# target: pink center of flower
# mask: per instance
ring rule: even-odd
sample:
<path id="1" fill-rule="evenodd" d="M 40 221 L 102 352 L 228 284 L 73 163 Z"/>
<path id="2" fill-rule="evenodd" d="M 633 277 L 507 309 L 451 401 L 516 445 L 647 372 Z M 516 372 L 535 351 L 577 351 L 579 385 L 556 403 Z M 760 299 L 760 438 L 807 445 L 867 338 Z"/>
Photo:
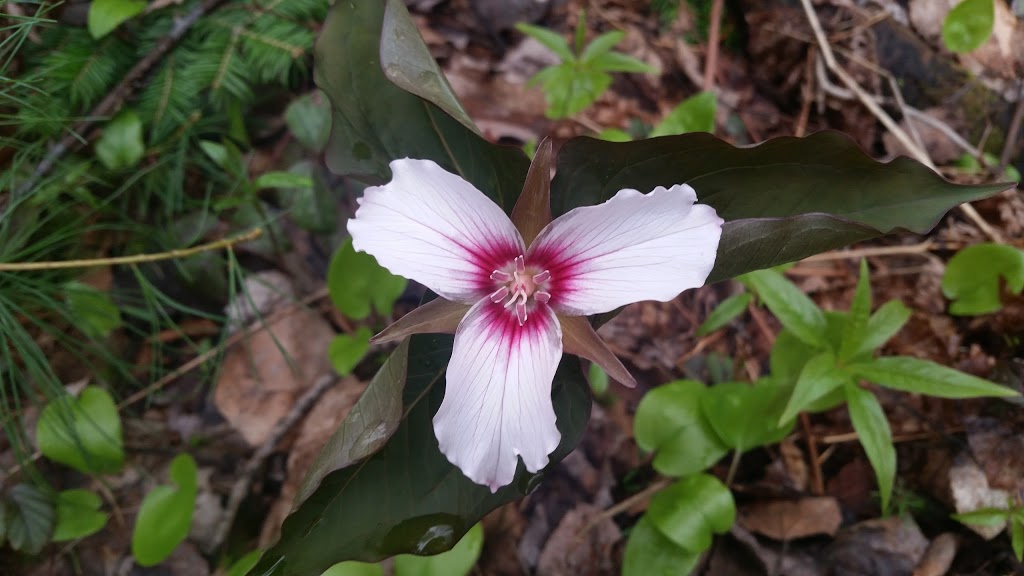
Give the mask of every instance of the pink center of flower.
<path id="1" fill-rule="evenodd" d="M 504 303 L 504 307 L 514 309 L 519 325 L 523 326 L 527 319 L 529 311 L 533 309 L 537 303 L 542 304 L 547 303 L 552 297 L 546 286 L 552 277 L 548 270 L 540 271 L 526 265 L 524 256 L 520 255 L 502 269 L 496 270 L 490 275 L 490 279 L 495 282 L 498 287 L 490 296 L 491 301 L 495 303 Z"/>

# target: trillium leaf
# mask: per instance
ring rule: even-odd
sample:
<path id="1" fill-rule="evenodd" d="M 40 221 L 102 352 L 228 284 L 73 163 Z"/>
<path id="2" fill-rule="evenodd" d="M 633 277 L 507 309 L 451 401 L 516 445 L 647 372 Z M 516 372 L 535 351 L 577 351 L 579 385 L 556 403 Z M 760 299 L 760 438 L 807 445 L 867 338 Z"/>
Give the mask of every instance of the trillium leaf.
<path id="1" fill-rule="evenodd" d="M 513 482 L 492 494 L 487 487 L 472 483 L 440 453 L 430 422 L 444 395 L 445 369 L 451 354 L 452 336 L 422 335 L 404 341 L 383 367 L 313 465 L 297 496 L 293 513 L 285 520 L 279 541 L 266 552 L 250 575 L 275 576 L 317 576 L 335 563 L 347 560 L 374 562 L 399 553 L 435 554 L 449 549 L 492 509 L 525 496 L 536 487 L 544 473 L 529 474 L 521 464 Z M 552 397 L 562 442 L 550 457 L 548 469 L 563 458 L 578 444 L 590 415 L 590 392 L 576 358 L 565 356 L 554 379 Z"/>
<path id="2" fill-rule="evenodd" d="M 608 142 L 585 137 L 571 139 L 559 152 L 556 176 L 552 184 L 553 212 L 556 217 L 577 206 L 600 203 L 626 187 L 646 192 L 658 186 L 687 183 L 696 190 L 699 202 L 711 205 L 726 222 L 711 282 L 790 261 L 902 229 L 922 234 L 932 228 L 947 211 L 958 204 L 990 196 L 1010 186 L 1005 184 L 966 186 L 951 184 L 920 163 L 904 157 L 883 164 L 868 157 L 850 138 L 836 131 L 823 131 L 802 138 L 790 137 L 775 138 L 751 147 L 735 147 L 707 133 L 694 133 L 623 143 Z"/>
<path id="3" fill-rule="evenodd" d="M 330 100 L 333 114 L 331 135 L 325 153 L 327 165 L 334 173 L 363 177 L 374 183 L 382 183 L 390 178 L 389 164 L 391 160 L 407 157 L 433 160 L 447 170 L 459 175 L 489 195 L 507 211 L 511 209 L 522 187 L 529 163 L 524 153 L 518 148 L 491 145 L 478 134 L 423 43 L 401 0 L 382 2 L 336 2 L 330 11 L 315 48 L 315 80 Z"/>

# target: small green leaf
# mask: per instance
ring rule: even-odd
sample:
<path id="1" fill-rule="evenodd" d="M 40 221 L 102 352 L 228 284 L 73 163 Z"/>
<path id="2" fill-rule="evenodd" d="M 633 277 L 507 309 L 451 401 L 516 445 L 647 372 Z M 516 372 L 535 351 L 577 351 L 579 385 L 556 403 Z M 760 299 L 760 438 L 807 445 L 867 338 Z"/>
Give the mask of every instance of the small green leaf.
<path id="1" fill-rule="evenodd" d="M 323 152 L 329 138 L 332 124 L 330 104 L 325 94 L 318 89 L 312 92 L 301 96 L 292 101 L 287 108 L 284 115 L 286 123 L 297 141 L 309 150 L 315 153 Z"/>
<path id="2" fill-rule="evenodd" d="M 579 70 L 572 62 L 543 69 L 529 81 L 530 86 L 540 83 L 545 94 L 548 105 L 546 115 L 553 119 L 570 117 L 583 110 L 595 101 L 611 85 L 611 77 L 605 72 L 588 68 Z"/>
<path id="3" fill-rule="evenodd" d="M 675 544 L 692 553 L 699 554 L 710 547 L 713 535 L 727 532 L 735 521 L 736 511 L 732 495 L 728 488 L 712 475 L 699 474 L 683 478 L 655 495 L 651 499 L 647 515 L 658 530 Z"/>
<path id="4" fill-rule="evenodd" d="M 1015 518 L 1011 522 L 1011 543 L 1014 554 L 1018 562 L 1024 561 L 1024 524 L 1020 520 Z"/>
<path id="5" fill-rule="evenodd" d="M 360 320 L 368 317 L 372 309 L 383 315 L 390 315 L 395 301 L 405 291 L 406 279 L 395 276 L 379 265 L 373 257 L 364 252 L 355 252 L 350 238 L 335 252 L 328 269 L 327 282 L 332 302 L 344 314 L 353 319 Z"/>
<path id="6" fill-rule="evenodd" d="M 0 507 L 5 508 L 6 531 L 7 539 L 12 549 L 32 554 L 38 554 L 49 540 L 54 528 L 55 514 L 53 503 L 48 494 L 33 486 L 26 484 L 18 484 L 13 487 L 6 496 L 6 502 L 0 502 Z"/>
<path id="7" fill-rule="evenodd" d="M 768 269 L 747 273 L 743 279 L 755 289 L 759 297 L 784 326 L 805 343 L 816 346 L 825 346 L 826 317 L 817 305 L 779 272 Z"/>
<path id="8" fill-rule="evenodd" d="M 1011 515 L 1011 511 L 1006 509 L 996 508 L 983 508 L 964 513 L 952 514 L 952 518 L 964 524 L 982 526 L 999 526 L 1006 522 Z"/>
<path id="9" fill-rule="evenodd" d="M 97 157 L 108 170 L 115 171 L 127 169 L 135 166 L 142 158 L 145 152 L 145 146 L 143 140 L 142 123 L 137 114 L 131 109 L 124 109 L 112 120 L 106 124 L 100 137 L 96 143 L 94 149 Z"/>
<path id="10" fill-rule="evenodd" d="M 588 377 L 587 379 L 595 398 L 601 399 L 607 394 L 609 386 L 609 376 L 601 366 L 595 363 L 591 363 L 588 370 Z"/>
<path id="11" fill-rule="evenodd" d="M 373 334 L 367 327 L 360 327 L 355 334 L 338 334 L 330 343 L 328 349 L 328 357 L 336 373 L 342 376 L 348 375 L 359 363 L 369 349 L 369 341 Z"/>
<path id="12" fill-rule="evenodd" d="M 146 0 L 92 0 L 89 6 L 87 21 L 87 27 L 90 34 L 94 39 L 99 39 L 105 36 L 125 21 L 141 13 L 145 8 L 147 4 Z"/>
<path id="13" fill-rule="evenodd" d="M 254 182 L 254 187 L 258 189 L 271 188 L 311 188 L 314 182 L 310 176 L 282 171 L 272 171 L 261 174 Z"/>
<path id="14" fill-rule="evenodd" d="M 608 128 L 601 131 L 597 136 L 600 139 L 612 142 L 628 142 L 632 140 L 632 136 L 628 133 L 622 130 L 613 128 Z"/>
<path id="15" fill-rule="evenodd" d="M 121 424 L 116 405 L 110 395 L 103 389 L 91 386 L 83 389 L 78 398 L 63 396 L 50 402 L 43 411 L 37 424 L 36 439 L 40 452 L 49 459 L 74 468 L 85 473 L 101 474 L 117 472 L 122 467 L 124 456 Z"/>
<path id="16" fill-rule="evenodd" d="M 249 572 L 257 563 L 263 552 L 260 548 L 249 552 L 234 562 L 226 571 L 226 576 L 246 576 Z"/>
<path id="17" fill-rule="evenodd" d="M 792 421 L 780 427 L 778 423 L 787 399 L 788 388 L 780 385 L 770 378 L 762 378 L 755 383 L 729 382 L 718 384 L 708 389 L 701 398 L 701 408 L 711 426 L 727 447 L 743 453 L 758 446 L 775 443 L 785 437 L 792 428 Z"/>
<path id="18" fill-rule="evenodd" d="M 591 68 L 597 70 L 607 72 L 655 73 L 657 69 L 641 61 L 621 53 L 615 52 L 608 52 L 594 57 L 586 64 Z"/>
<path id="19" fill-rule="evenodd" d="M 276 186 L 279 190 L 277 195 L 282 206 L 287 209 L 292 220 L 303 229 L 318 233 L 328 234 L 334 232 L 337 226 L 336 200 L 322 178 L 318 177 L 321 169 L 315 162 L 304 160 L 289 167 L 288 173 L 305 179 L 311 185 L 290 187 L 286 186 Z"/>
<path id="20" fill-rule="evenodd" d="M 323 572 L 322 576 L 384 576 L 383 568 L 378 564 L 374 564 L 355 561 L 346 561 L 335 564 Z"/>
<path id="21" fill-rule="evenodd" d="M 1001 283 L 1005 282 L 1006 292 L 1019 295 L 1024 288 L 1024 251 L 1005 245 L 988 243 L 972 245 L 959 251 L 949 262 L 942 280 L 942 289 L 947 298 L 951 299 L 950 313 L 956 315 L 976 315 L 992 313 L 1001 309 L 1002 305 L 1000 294 Z"/>
<path id="22" fill-rule="evenodd" d="M 624 555 L 622 576 L 678 576 L 690 574 L 700 560 L 701 554 L 689 552 L 677 545 L 657 529 L 647 515 L 643 515 L 631 531 Z"/>
<path id="23" fill-rule="evenodd" d="M 858 358 L 869 354 L 884 344 L 901 330 L 912 314 L 911 310 L 898 300 L 892 300 L 879 307 L 870 317 L 864 332 L 864 338 L 859 348 L 849 358 Z"/>
<path id="24" fill-rule="evenodd" d="M 594 39 L 591 43 L 587 45 L 580 56 L 579 60 L 584 63 L 589 63 L 593 58 L 607 53 L 625 37 L 625 33 L 619 30 L 615 30 L 603 34 Z"/>
<path id="25" fill-rule="evenodd" d="M 861 259 L 859 278 L 848 316 L 845 323 L 838 358 L 840 362 L 844 362 L 854 356 L 863 346 L 866 338 L 872 303 L 871 290 L 868 265 L 865 259 Z"/>
<path id="26" fill-rule="evenodd" d="M 418 556 L 405 554 L 394 557 L 395 576 L 466 576 L 476 564 L 483 546 L 484 536 L 482 526 L 478 523 L 469 530 L 466 534 L 451 550 L 432 556 Z"/>
<path id="27" fill-rule="evenodd" d="M 965 373 L 928 361 L 915 358 L 898 356 L 877 358 L 866 362 L 848 365 L 849 372 L 878 385 L 898 390 L 946 398 L 1005 397 L 1019 396 L 1017 392 L 1011 389 Z"/>
<path id="28" fill-rule="evenodd" d="M 657 471 L 669 476 L 684 476 L 702 471 L 719 460 L 727 451 L 701 410 L 701 399 L 708 390 L 702 383 L 690 380 L 682 380 L 660 386 L 645 394 L 638 407 L 634 420 L 634 433 L 638 446 L 647 451 L 657 451 L 652 465 Z"/>
<path id="29" fill-rule="evenodd" d="M 994 25 L 994 0 L 964 0 L 950 11 L 943 22 L 942 35 L 945 45 L 950 51 L 960 53 L 969 52 L 979 47 L 986 42 L 992 33 Z"/>
<path id="30" fill-rule="evenodd" d="M 851 382 L 847 382 L 844 386 L 851 421 L 870 463 L 875 471 L 881 496 L 883 513 L 887 511 L 892 493 L 896 468 L 896 455 L 891 436 L 889 424 L 882 408 L 875 396 L 869 391 Z"/>
<path id="31" fill-rule="evenodd" d="M 548 29 L 524 23 L 519 23 L 514 27 L 520 32 L 533 38 L 552 51 L 564 62 L 570 62 L 575 61 L 575 57 L 565 39 L 560 35 Z"/>
<path id="32" fill-rule="evenodd" d="M 826 351 L 809 360 L 801 371 L 793 392 L 779 421 L 780 424 L 792 421 L 798 414 L 813 403 L 839 388 L 850 378 L 838 368 L 834 354 L 830 351 Z"/>
<path id="33" fill-rule="evenodd" d="M 745 311 L 747 307 L 754 297 L 749 292 L 743 292 L 729 297 L 721 302 L 709 315 L 696 331 L 698 337 L 707 335 L 725 326 Z"/>
<path id="34" fill-rule="evenodd" d="M 108 294 L 85 284 L 75 281 L 64 284 L 64 295 L 71 314 L 77 322 L 77 327 L 86 335 L 93 338 L 102 338 L 107 336 L 114 330 L 120 327 L 122 323 L 120 311 L 110 298 Z"/>
<path id="35" fill-rule="evenodd" d="M 197 467 L 193 458 L 185 452 L 175 457 L 170 466 L 170 479 L 174 485 L 163 485 L 155 487 L 144 498 L 139 510 L 132 536 L 132 553 L 139 566 L 152 566 L 158 564 L 168 557 L 188 535 L 191 525 L 197 490 Z"/>
<path id="36" fill-rule="evenodd" d="M 105 526 L 109 518 L 108 514 L 100 511 L 101 499 L 97 494 L 89 490 L 81 489 L 73 489 L 61 492 L 57 495 L 56 506 L 56 527 L 52 537 L 52 541 L 59 542 L 73 540 L 94 534 Z"/>
<path id="37" fill-rule="evenodd" d="M 710 92 L 702 92 L 685 100 L 673 109 L 652 131 L 648 137 L 654 137 L 681 134 L 691 132 L 714 132 L 715 128 L 716 100 L 714 93 Z"/>

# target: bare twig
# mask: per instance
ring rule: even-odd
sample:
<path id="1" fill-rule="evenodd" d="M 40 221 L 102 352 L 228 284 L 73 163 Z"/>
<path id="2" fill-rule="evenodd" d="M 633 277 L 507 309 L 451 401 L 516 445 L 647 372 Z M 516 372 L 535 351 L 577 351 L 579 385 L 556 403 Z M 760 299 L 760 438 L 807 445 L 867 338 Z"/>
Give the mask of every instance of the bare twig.
<path id="1" fill-rule="evenodd" d="M 241 503 L 250 490 L 253 478 L 265 461 L 273 452 L 282 438 L 308 413 L 324 393 L 340 380 L 335 374 L 321 375 L 313 385 L 298 400 L 287 415 L 275 425 L 266 441 L 252 454 L 232 487 L 226 507 L 207 549 L 216 550 L 226 539 Z"/>
<path id="2" fill-rule="evenodd" d="M 855 259 L 877 256 L 907 255 L 926 254 L 939 245 L 929 240 L 913 245 L 909 245 L 874 247 L 850 250 L 841 250 L 828 252 L 811 256 L 801 260 L 805 262 L 813 262 Z"/>
<path id="3" fill-rule="evenodd" d="M 206 0 L 176 21 L 166 36 L 157 44 L 155 48 L 133 66 L 111 92 L 80 121 L 58 142 L 52 145 L 31 175 L 16 188 L 13 197 L 17 199 L 22 197 L 35 186 L 39 179 L 48 174 L 62 157 L 67 153 L 75 150 L 87 140 L 87 136 L 97 120 L 104 119 L 115 114 L 138 87 L 139 81 L 164 57 L 204 14 L 214 9 L 225 0 Z"/>
<path id="4" fill-rule="evenodd" d="M 1009 164 L 1011 160 L 1018 143 L 1022 123 L 1024 123 L 1024 80 L 1022 80 L 1017 103 L 1006 137 L 1003 149 L 1000 156 L 998 169 L 1001 174 Z"/>
<path id="5" fill-rule="evenodd" d="M 714 89 L 715 79 L 717 72 L 717 63 L 719 51 L 721 22 L 724 0 L 713 0 L 709 20 L 708 49 L 705 65 L 703 80 L 703 91 L 710 91 Z"/>
<path id="6" fill-rule="evenodd" d="M 826 65 L 856 97 L 894 136 L 915 159 L 935 171 L 936 167 L 928 155 L 893 119 L 857 82 L 837 61 L 810 0 L 800 0 L 806 14 Z M 1001 234 L 985 221 L 970 204 L 965 203 L 960 206 L 965 215 L 986 235 L 995 242 L 1003 242 Z"/>
<path id="7" fill-rule="evenodd" d="M 576 535 L 577 540 L 581 539 L 588 531 L 603 521 L 628 510 L 638 503 L 668 487 L 673 480 L 669 478 L 660 478 L 641 491 L 604 510 L 579 530 Z"/>
<path id="8" fill-rule="evenodd" d="M 262 229 L 256 228 L 243 234 L 184 249 L 178 249 L 157 253 L 139 254 L 127 256 L 59 261 L 15 262 L 0 262 L 0 272 L 13 272 L 81 268 L 116 265 L 128 265 L 182 258 L 205 252 L 228 248 L 236 244 L 253 240 L 259 237 L 262 233 Z"/>

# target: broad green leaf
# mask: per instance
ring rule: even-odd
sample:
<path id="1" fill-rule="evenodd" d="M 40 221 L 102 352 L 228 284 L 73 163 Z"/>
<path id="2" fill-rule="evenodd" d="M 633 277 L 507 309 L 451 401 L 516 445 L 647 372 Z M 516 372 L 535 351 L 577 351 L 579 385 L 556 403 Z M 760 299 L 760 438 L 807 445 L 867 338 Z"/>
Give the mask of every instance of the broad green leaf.
<path id="1" fill-rule="evenodd" d="M 684 576 L 690 574 L 700 560 L 701 554 L 689 552 L 677 545 L 655 527 L 647 515 L 643 515 L 631 530 L 624 554 L 622 576 Z"/>
<path id="2" fill-rule="evenodd" d="M 792 428 L 793 423 L 778 424 L 787 400 L 788 388 L 780 385 L 770 378 L 762 378 L 755 383 L 729 382 L 713 385 L 701 397 L 701 408 L 714 431 L 727 447 L 743 453 L 758 446 L 776 443 L 786 436 Z"/>
<path id="3" fill-rule="evenodd" d="M 226 576 L 245 576 L 256 564 L 263 552 L 260 548 L 249 552 L 234 562 L 226 571 Z"/>
<path id="4" fill-rule="evenodd" d="M 346 561 L 335 564 L 325 571 L 321 576 L 384 576 L 383 568 L 379 564 L 354 561 Z"/>
<path id="5" fill-rule="evenodd" d="M 580 56 L 579 60 L 584 63 L 589 63 L 593 58 L 607 53 L 619 43 L 625 37 L 625 33 L 619 30 L 615 30 L 600 35 L 588 44 Z"/>
<path id="6" fill-rule="evenodd" d="M 61 492 L 57 495 L 56 504 L 56 526 L 51 539 L 56 542 L 75 540 L 96 533 L 106 525 L 109 515 L 99 510 L 102 502 L 99 496 L 90 490 L 80 489 L 73 489 Z"/>
<path id="7" fill-rule="evenodd" d="M 725 222 L 716 262 L 708 283 L 792 261 L 869 238 L 904 229 L 921 234 L 930 230 L 947 211 L 958 204 L 987 197 L 1009 187 L 1004 184 L 969 186 L 951 184 L 926 167 L 903 156 L 885 165 L 870 158 L 849 137 L 834 131 L 822 131 L 803 138 L 787 137 L 775 138 L 750 147 L 735 147 L 707 133 L 694 133 L 622 143 L 608 142 L 585 137 L 571 139 L 561 148 L 552 185 L 553 213 L 556 217 L 576 207 L 603 202 L 625 187 L 648 193 L 656 187 L 687 183 L 696 190 L 698 201 L 714 207 Z"/>
<path id="8" fill-rule="evenodd" d="M 963 0 L 948 13 L 943 23 L 942 32 L 942 37 L 946 46 L 950 51 L 960 53 L 972 51 L 986 42 L 992 33 L 994 25 L 994 0 Z"/>
<path id="9" fill-rule="evenodd" d="M 745 279 L 756 291 L 759 298 L 779 320 L 784 326 L 805 343 L 816 346 L 825 346 L 826 319 L 823 312 L 816 304 L 780 273 L 774 270 L 760 270 L 746 275 Z"/>
<path id="10" fill-rule="evenodd" d="M 336 2 L 331 8 L 314 49 L 315 81 L 330 100 L 333 114 L 331 137 L 324 154 L 329 169 L 340 175 L 361 176 L 375 184 L 390 179 L 389 162 L 406 157 L 434 160 L 445 169 L 462 176 L 510 212 L 522 188 L 529 164 L 526 155 L 517 148 L 491 145 L 478 134 L 427 49 L 401 0 L 388 0 L 379 2 Z"/>
<path id="11" fill-rule="evenodd" d="M 524 23 L 519 23 L 514 27 L 520 32 L 533 38 L 553 52 L 564 62 L 571 62 L 576 60 L 576 59 L 566 40 L 559 34 L 545 28 Z"/>
<path id="12" fill-rule="evenodd" d="M 896 455 L 892 440 L 890 427 L 884 412 L 876 397 L 869 391 L 851 382 L 847 382 L 844 386 L 851 421 L 861 443 L 877 477 L 883 513 L 887 511 L 892 493 L 896 468 Z"/>
<path id="13" fill-rule="evenodd" d="M 49 459 L 74 468 L 84 473 L 103 474 L 117 472 L 122 467 L 124 456 L 121 424 L 116 405 L 110 395 L 101 388 L 89 386 L 82 390 L 78 397 L 62 396 L 51 401 L 42 412 L 36 427 L 36 442 L 41 453 Z"/>
<path id="14" fill-rule="evenodd" d="M 685 100 L 673 109 L 651 132 L 649 137 L 653 137 L 682 134 L 692 132 L 715 132 L 716 99 L 713 92 L 702 92 Z"/>
<path id="15" fill-rule="evenodd" d="M 337 308 L 348 317 L 358 320 L 368 317 L 372 309 L 385 316 L 391 314 L 394 302 L 404 291 L 407 283 L 404 278 L 393 275 L 378 264 L 372 256 L 364 252 L 355 252 L 350 238 L 334 254 L 328 268 L 327 283 L 332 301 Z"/>
<path id="16" fill-rule="evenodd" d="M 38 554 L 49 540 L 54 528 L 55 520 L 55 511 L 51 497 L 40 489 L 27 484 L 17 484 L 9 491 L 4 500 L 0 502 L 0 507 L 5 508 L 4 518 L 6 525 L 6 537 L 12 549 L 30 554 Z"/>
<path id="17" fill-rule="evenodd" d="M 194 459 L 185 452 L 175 457 L 171 462 L 169 475 L 173 485 L 161 485 L 154 488 L 144 497 L 137 516 L 132 536 L 132 553 L 139 566 L 152 566 L 158 564 L 168 557 L 174 550 L 188 535 L 191 525 L 197 490 L 197 468 Z"/>
<path id="18" fill-rule="evenodd" d="M 136 113 L 130 109 L 124 109 L 113 119 L 105 125 L 103 131 L 94 148 L 97 157 L 108 170 L 117 171 L 134 167 L 142 158 L 145 152 L 145 147 L 142 134 L 142 122 Z"/>
<path id="19" fill-rule="evenodd" d="M 699 474 L 681 479 L 652 497 L 646 515 L 657 529 L 672 542 L 693 554 L 698 554 L 708 549 L 711 545 L 713 534 L 723 534 L 730 529 L 736 518 L 735 504 L 730 490 L 716 478 L 708 474 Z"/>
<path id="20" fill-rule="evenodd" d="M 704 384 L 690 380 L 682 380 L 660 386 L 645 394 L 638 407 L 634 420 L 634 433 L 638 446 L 647 451 L 656 451 L 653 467 L 667 476 L 683 476 L 702 471 L 719 460 L 727 451 L 701 410 L 701 399 L 707 390 Z"/>
<path id="21" fill-rule="evenodd" d="M 481 525 L 476 523 L 459 541 L 451 550 L 432 556 L 399 555 L 394 558 L 395 576 L 467 576 L 475 565 L 480 555 L 484 540 L 484 533 Z"/>
<path id="22" fill-rule="evenodd" d="M 615 52 L 607 52 L 595 56 L 586 64 L 589 68 L 606 72 L 656 73 L 657 69 L 641 61 L 621 53 Z"/>
<path id="23" fill-rule="evenodd" d="M 103 338 L 122 325 L 122 320 L 119 308 L 113 302 L 108 294 L 85 284 L 75 281 L 64 284 L 64 295 L 71 314 L 77 322 L 76 327 L 88 336 L 95 338 Z"/>
<path id="24" fill-rule="evenodd" d="M 289 173 L 308 179 L 309 186 L 289 187 L 279 187 L 278 197 L 282 205 L 287 209 L 292 220 L 302 228 L 316 233 L 329 234 L 335 231 L 338 223 L 336 206 L 337 200 L 321 176 L 322 169 L 317 163 L 307 160 L 303 160 L 289 167 Z"/>
<path id="25" fill-rule="evenodd" d="M 310 188 L 314 185 L 312 178 L 306 175 L 283 171 L 272 171 L 261 174 L 253 183 L 254 187 L 258 189 L 271 188 Z"/>
<path id="26" fill-rule="evenodd" d="M 146 0 L 92 0 L 88 7 L 87 26 L 90 35 L 95 39 L 99 39 L 105 36 L 125 21 L 141 13 L 145 8 L 147 4 Z"/>
<path id="27" fill-rule="evenodd" d="M 1000 290 L 1004 285 L 1006 291 L 1013 294 L 1019 294 L 1024 288 L 1024 252 L 1011 246 L 996 244 L 976 244 L 960 250 L 949 262 L 942 280 L 942 289 L 947 298 L 953 300 L 950 306 L 950 313 L 956 315 L 978 315 L 996 312 L 1002 308 Z"/>
<path id="28" fill-rule="evenodd" d="M 871 354 L 876 349 L 880 347 L 900 331 L 913 312 L 898 300 L 891 300 L 880 307 L 871 315 L 865 328 L 864 339 L 857 351 L 852 354 L 850 358 L 857 358 Z"/>
<path id="29" fill-rule="evenodd" d="M 727 325 L 744 312 L 754 297 L 748 292 L 742 292 L 729 297 L 718 304 L 696 331 L 698 337 L 712 333 L 721 328 Z"/>
<path id="30" fill-rule="evenodd" d="M 997 508 L 983 508 L 964 513 L 953 514 L 952 518 L 964 524 L 983 526 L 996 526 L 1004 524 L 1011 515 L 1011 511 L 1007 509 Z"/>
<path id="31" fill-rule="evenodd" d="M 792 421 L 798 414 L 816 401 L 824 397 L 840 387 L 849 380 L 849 376 L 839 369 L 836 364 L 836 357 L 830 350 L 819 354 L 808 361 L 801 372 L 784 411 L 779 420 L 780 424 Z"/>
<path id="32" fill-rule="evenodd" d="M 361 327 L 353 334 L 339 334 L 331 341 L 328 347 L 328 357 L 336 373 L 342 376 L 347 375 L 358 365 L 369 349 L 369 341 L 373 334 L 367 327 Z"/>
<path id="33" fill-rule="evenodd" d="M 314 90 L 313 92 L 300 96 L 291 102 L 287 108 L 284 117 L 289 129 L 299 143 L 309 150 L 315 153 L 321 153 L 326 146 L 331 130 L 331 108 L 326 96 L 319 90 Z"/>
<path id="34" fill-rule="evenodd" d="M 451 354 L 453 337 L 445 335 L 418 335 L 404 341 L 379 372 L 312 466 L 298 494 L 293 512 L 284 522 L 280 540 L 263 555 L 252 576 L 315 576 L 333 564 L 347 559 L 373 562 L 401 553 L 435 554 L 449 549 L 475 524 L 494 508 L 525 496 L 535 488 L 545 473 L 529 474 L 521 464 L 512 483 L 494 492 L 469 480 L 439 452 L 431 421 L 444 396 L 445 369 Z M 592 409 L 589 389 L 576 357 L 564 357 L 553 382 L 552 399 L 562 442 L 550 457 L 549 467 L 556 465 L 578 444 Z"/>
<path id="35" fill-rule="evenodd" d="M 866 259 L 861 259 L 859 277 L 852 303 L 844 327 L 840 349 L 838 355 L 839 361 L 844 362 L 850 359 L 863 347 L 866 338 L 872 303 L 871 290 L 869 271 Z"/>
<path id="36" fill-rule="evenodd" d="M 933 362 L 910 357 L 897 356 L 876 358 L 866 362 L 849 365 L 848 370 L 852 373 L 875 384 L 898 390 L 946 398 L 1005 397 L 1019 396 L 1019 393 L 1011 389 Z"/>

